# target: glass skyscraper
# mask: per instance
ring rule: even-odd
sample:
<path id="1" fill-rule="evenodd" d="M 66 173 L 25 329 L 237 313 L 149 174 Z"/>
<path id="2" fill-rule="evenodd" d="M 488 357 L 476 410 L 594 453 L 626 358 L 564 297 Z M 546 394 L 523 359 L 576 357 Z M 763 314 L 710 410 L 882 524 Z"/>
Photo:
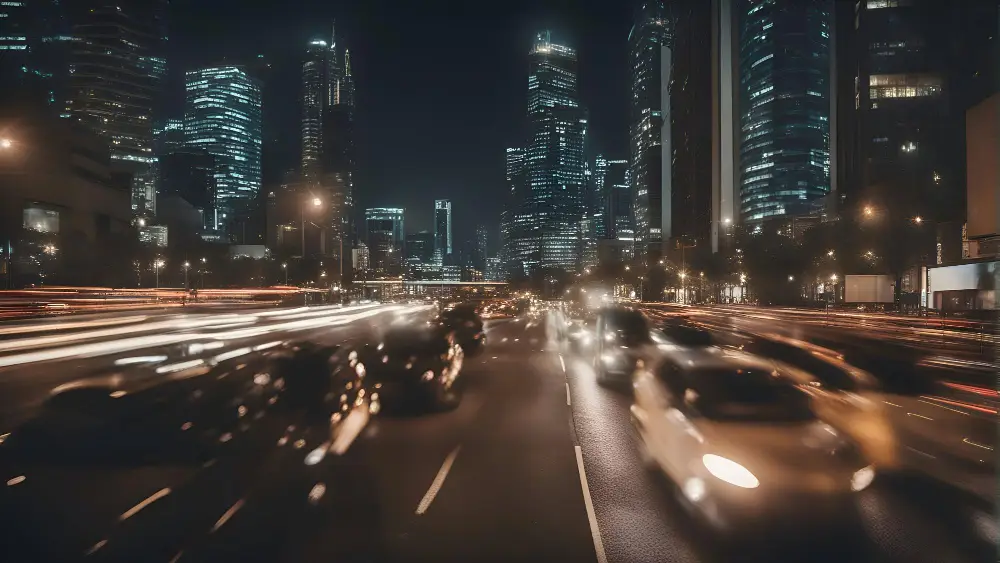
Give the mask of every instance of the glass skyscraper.
<path id="1" fill-rule="evenodd" d="M 588 119 L 577 98 L 577 59 L 575 50 L 567 46 L 552 42 L 549 31 L 538 33 L 531 52 L 528 81 L 528 115 L 531 133 L 526 153 L 527 199 L 523 204 L 530 227 L 521 231 L 518 237 L 528 237 L 533 252 L 520 260 L 526 269 L 536 265 L 575 269 L 579 267 L 582 249 L 581 223 L 584 217 L 585 162 L 583 151 Z"/>
<path id="2" fill-rule="evenodd" d="M 452 254 L 453 250 L 452 229 L 452 206 L 450 200 L 435 200 L 434 217 L 435 252 L 439 252 L 442 259 Z"/>
<path id="3" fill-rule="evenodd" d="M 669 86 L 670 82 L 672 25 L 666 14 L 662 0 L 647 0 L 642 6 L 629 36 L 629 61 L 631 70 L 630 155 L 630 173 L 632 184 L 636 241 L 657 246 L 670 236 L 671 162 Z"/>
<path id="4" fill-rule="evenodd" d="M 333 62 L 333 52 L 325 40 L 315 39 L 309 43 L 302 69 L 302 129 L 301 164 L 303 176 L 307 178 L 315 178 L 319 171 L 319 164 L 322 147 L 323 110 L 329 105 L 329 86 Z"/>
<path id="5" fill-rule="evenodd" d="M 93 0 L 79 4 L 73 13 L 72 48 L 69 71 L 71 92 L 70 106 L 73 117 L 96 132 L 110 144 L 112 163 L 123 169 L 143 174 L 153 162 L 153 130 L 154 110 L 159 101 L 166 67 L 162 51 L 165 38 L 167 0 L 125 0 L 114 2 Z"/>
<path id="6" fill-rule="evenodd" d="M 830 190 L 831 23 L 830 2 L 825 0 L 741 0 L 738 5 L 739 51 L 739 82 L 738 89 L 740 116 L 739 183 L 741 221 L 758 222 L 768 217 L 814 215 Z"/>
<path id="7" fill-rule="evenodd" d="M 215 216 L 206 221 L 214 230 L 225 231 L 228 222 L 254 199 L 261 187 L 262 114 L 260 85 L 239 67 L 223 66 L 186 72 L 185 136 L 189 148 L 203 150 L 215 157 L 216 200 L 214 204 Z"/>
<path id="8" fill-rule="evenodd" d="M 387 275 L 392 276 L 402 274 L 401 267 L 405 253 L 404 208 L 368 208 L 365 212 L 365 237 L 370 256 L 370 264 L 376 275 Z"/>

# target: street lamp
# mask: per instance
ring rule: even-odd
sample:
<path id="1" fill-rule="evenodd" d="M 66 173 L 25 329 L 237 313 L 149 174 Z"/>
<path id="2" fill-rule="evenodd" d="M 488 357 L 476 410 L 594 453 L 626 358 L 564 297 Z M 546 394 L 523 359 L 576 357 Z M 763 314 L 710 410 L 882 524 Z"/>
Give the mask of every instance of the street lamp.
<path id="1" fill-rule="evenodd" d="M 12 148 L 13 144 L 13 141 L 9 138 L 2 138 L 4 139 L 0 139 L 0 148 L 4 149 L 8 149 Z"/>
<path id="2" fill-rule="evenodd" d="M 158 288 L 159 284 L 158 277 L 160 268 L 161 268 L 165 265 L 165 261 L 161 259 L 157 259 L 153 262 L 155 274 L 155 287 Z"/>
<path id="3" fill-rule="evenodd" d="M 863 212 L 866 217 L 870 217 L 874 214 L 874 210 L 870 205 L 866 205 L 863 210 Z"/>
<path id="4" fill-rule="evenodd" d="M 184 275 L 185 281 L 185 290 L 189 289 L 188 284 L 188 275 L 190 267 L 190 262 L 186 260 L 183 264 Z"/>
<path id="5" fill-rule="evenodd" d="M 682 288 L 681 286 L 682 294 L 682 302 L 686 304 L 686 288 L 685 281 L 687 276 L 686 272 L 682 271 L 679 274 L 681 282 Z"/>
<path id="6" fill-rule="evenodd" d="M 282 263 L 281 266 L 284 272 L 285 282 L 286 287 L 288 284 L 288 264 L 286 263 Z"/>
<path id="7" fill-rule="evenodd" d="M 788 277 L 788 281 L 790 282 L 794 281 L 794 277 L 793 275 L 789 275 Z"/>
<path id="8" fill-rule="evenodd" d="M 827 256 L 832 257 L 833 257 L 835 253 L 832 249 L 827 252 Z"/>
<path id="9" fill-rule="evenodd" d="M 304 259 L 305 255 L 305 204 L 300 209 L 301 231 L 301 254 Z M 317 209 L 322 206 L 322 200 L 317 197 L 313 197 L 309 202 L 312 206 L 312 207 Z"/>
<path id="10" fill-rule="evenodd" d="M 916 216 L 915 218 L 914 216 L 913 222 L 918 225 L 920 225 L 921 224 L 923 220 L 921 216 Z"/>

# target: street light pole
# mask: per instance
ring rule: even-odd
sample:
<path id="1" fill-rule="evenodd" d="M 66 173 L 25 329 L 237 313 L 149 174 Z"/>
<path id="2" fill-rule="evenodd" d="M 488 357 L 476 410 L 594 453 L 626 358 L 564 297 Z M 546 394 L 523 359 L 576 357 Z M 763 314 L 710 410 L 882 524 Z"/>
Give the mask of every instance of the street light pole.
<path id="1" fill-rule="evenodd" d="M 186 261 L 183 264 L 185 283 L 185 291 L 189 290 L 188 273 L 189 275 L 190 262 Z"/>

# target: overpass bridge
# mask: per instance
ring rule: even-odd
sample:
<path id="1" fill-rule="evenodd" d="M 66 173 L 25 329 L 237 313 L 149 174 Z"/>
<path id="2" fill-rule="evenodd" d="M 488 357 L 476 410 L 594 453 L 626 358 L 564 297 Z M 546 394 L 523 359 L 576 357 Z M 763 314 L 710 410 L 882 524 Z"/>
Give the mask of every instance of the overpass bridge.
<path id="1" fill-rule="evenodd" d="M 426 297 L 450 299 L 481 299 L 495 297 L 506 297 L 511 293 L 508 282 L 428 280 L 412 280 L 392 279 L 390 280 L 354 280 L 351 292 L 360 292 L 361 298 L 380 299 L 388 299 L 408 297 Z"/>

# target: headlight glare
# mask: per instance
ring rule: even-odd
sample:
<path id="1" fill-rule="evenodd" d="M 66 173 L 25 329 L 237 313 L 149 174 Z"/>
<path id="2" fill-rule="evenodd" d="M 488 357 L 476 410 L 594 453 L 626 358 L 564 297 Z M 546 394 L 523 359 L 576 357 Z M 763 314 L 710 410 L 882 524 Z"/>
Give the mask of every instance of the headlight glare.
<path id="1" fill-rule="evenodd" d="M 715 477 L 721 480 L 738 487 L 751 489 L 759 487 L 759 480 L 746 468 L 734 461 L 714 454 L 707 454 L 702 457 L 703 463 L 707 470 Z"/>
<path id="2" fill-rule="evenodd" d="M 871 466 L 867 466 L 861 469 L 860 469 L 854 473 L 851 479 L 851 486 L 852 490 L 858 492 L 864 490 L 873 482 L 875 475 L 875 469 Z"/>

